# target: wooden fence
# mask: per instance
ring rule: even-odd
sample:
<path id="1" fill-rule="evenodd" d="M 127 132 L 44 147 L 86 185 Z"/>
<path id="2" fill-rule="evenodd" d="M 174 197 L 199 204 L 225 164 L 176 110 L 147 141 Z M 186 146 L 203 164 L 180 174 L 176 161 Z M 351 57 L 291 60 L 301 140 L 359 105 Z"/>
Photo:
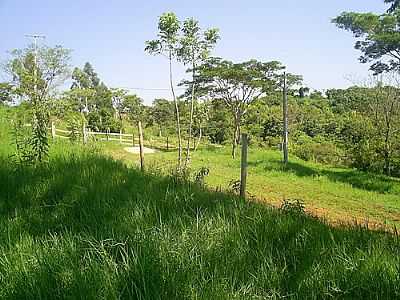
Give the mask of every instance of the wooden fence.
<path id="1" fill-rule="evenodd" d="M 112 133 L 107 130 L 107 132 L 98 132 L 92 131 L 85 126 L 83 126 L 82 130 L 74 132 L 70 130 L 65 130 L 56 128 L 55 124 L 53 122 L 50 127 L 52 138 L 61 138 L 66 139 L 71 138 L 75 134 L 83 137 L 84 144 L 90 139 L 106 141 L 117 141 L 122 144 L 135 146 L 135 138 L 134 134 L 123 134 L 122 132 L 118 133 Z"/>

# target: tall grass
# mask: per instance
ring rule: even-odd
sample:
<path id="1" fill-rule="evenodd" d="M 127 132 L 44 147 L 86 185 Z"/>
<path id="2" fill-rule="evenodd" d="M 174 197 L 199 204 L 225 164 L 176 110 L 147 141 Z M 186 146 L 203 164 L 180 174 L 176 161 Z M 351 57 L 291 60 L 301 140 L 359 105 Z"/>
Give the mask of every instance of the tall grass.
<path id="1" fill-rule="evenodd" d="M 83 150 L 76 146 L 54 145 L 48 164 L 35 167 L 16 167 L 3 155 L 0 159 L 0 299 L 264 299 L 268 298 L 313 299 L 331 298 L 362 299 L 394 299 L 400 297 L 400 245 L 397 235 L 382 234 L 355 227 L 334 228 L 306 215 L 273 209 L 263 205 L 245 202 L 232 195 L 209 192 L 194 184 L 177 182 L 174 178 L 160 176 L 151 172 L 144 174 L 119 162 L 102 156 L 91 149 Z"/>
<path id="2" fill-rule="evenodd" d="M 152 170 L 145 174 L 101 154 L 96 147 L 89 146 L 84 148 L 70 143 L 56 142 L 52 144 L 49 162 L 35 166 L 15 165 L 8 157 L 14 149 L 9 145 L 8 122 L 0 116 L 0 299 L 280 299 L 317 299 L 330 298 L 353 299 L 400 299 L 400 243 L 397 235 L 372 232 L 360 227 L 347 227 L 333 228 L 316 219 L 292 210 L 279 210 L 263 205 L 244 201 L 233 195 L 211 192 L 195 184 L 178 182 L 175 178 L 163 176 Z"/>
<path id="3" fill-rule="evenodd" d="M 250 147 L 248 156 L 249 160 L 248 173 L 248 192 L 264 202 L 279 206 L 283 199 L 302 199 L 306 205 L 306 209 L 328 219 L 333 222 L 343 222 L 352 223 L 356 220 L 364 223 L 367 219 L 369 223 L 390 228 L 400 225 L 400 179 L 363 172 L 347 168 L 337 168 L 327 165 L 302 161 L 294 156 L 290 156 L 290 163 L 284 168 L 281 153 L 277 151 L 254 147 Z M 210 173 L 206 180 L 208 185 L 215 188 L 226 188 L 231 181 L 237 181 L 240 177 L 240 159 L 232 160 L 229 148 L 219 148 L 205 147 L 193 153 L 192 166 L 194 170 L 204 167 L 210 168 Z M 148 163 L 152 163 L 163 166 L 167 170 L 175 161 L 175 153 L 168 153 L 161 152 L 145 156 Z M 128 162 L 136 161 L 138 157 L 123 151 L 112 148 L 107 151 L 113 156 Z"/>

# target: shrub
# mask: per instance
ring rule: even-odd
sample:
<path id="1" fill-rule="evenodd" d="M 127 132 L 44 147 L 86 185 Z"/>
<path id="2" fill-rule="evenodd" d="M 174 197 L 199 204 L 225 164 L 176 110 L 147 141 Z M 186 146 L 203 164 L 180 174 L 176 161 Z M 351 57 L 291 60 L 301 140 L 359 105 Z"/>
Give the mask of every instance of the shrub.
<path id="1" fill-rule="evenodd" d="M 312 161 L 329 164 L 333 164 L 335 165 L 343 163 L 343 154 L 341 150 L 334 142 L 325 140 L 320 137 L 312 138 L 308 136 L 303 135 L 297 138 L 296 143 L 292 147 L 295 155 L 304 160 L 308 161 Z"/>

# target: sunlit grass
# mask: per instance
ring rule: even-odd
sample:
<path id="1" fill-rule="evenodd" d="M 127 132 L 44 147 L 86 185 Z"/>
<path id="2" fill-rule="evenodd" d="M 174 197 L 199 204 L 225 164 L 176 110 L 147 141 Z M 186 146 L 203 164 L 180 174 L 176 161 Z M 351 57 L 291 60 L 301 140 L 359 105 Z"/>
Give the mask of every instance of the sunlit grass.
<path id="1" fill-rule="evenodd" d="M 229 194 L 209 192 L 193 184 L 177 183 L 174 179 L 150 173 L 144 174 L 123 164 L 89 151 L 82 151 L 79 146 L 55 145 L 49 163 L 36 168 L 24 167 L 17 170 L 2 156 L 0 174 L 0 299 L 40 299 L 71 298 L 98 299 L 233 299 L 275 298 L 286 297 L 297 299 L 336 297 L 372 299 L 381 298 L 392 299 L 400 296 L 399 274 L 400 250 L 397 236 L 376 233 L 360 228 L 332 228 L 313 218 L 281 211 L 259 204 L 243 201 Z"/>
<path id="2" fill-rule="evenodd" d="M 308 210 L 333 222 L 357 222 L 382 225 L 386 224 L 390 227 L 394 225 L 400 225 L 400 180 L 380 175 L 376 175 L 346 168 L 337 168 L 325 165 L 303 161 L 292 156 L 288 166 L 284 167 L 281 162 L 281 154 L 277 151 L 251 147 L 249 152 L 248 185 L 248 192 L 259 200 L 278 205 L 285 199 L 300 199 L 304 201 Z M 191 170 L 197 170 L 202 167 L 210 168 L 210 173 L 205 182 L 213 188 L 227 189 L 230 182 L 240 179 L 240 158 L 232 160 L 229 147 L 220 148 L 209 145 L 192 154 Z M 146 155 L 146 162 L 151 165 L 156 165 L 165 170 L 171 169 L 176 163 L 176 152 L 162 152 Z M 138 155 L 130 154 L 117 145 L 112 146 L 107 143 L 104 147 L 107 153 L 130 164 L 136 164 Z"/>

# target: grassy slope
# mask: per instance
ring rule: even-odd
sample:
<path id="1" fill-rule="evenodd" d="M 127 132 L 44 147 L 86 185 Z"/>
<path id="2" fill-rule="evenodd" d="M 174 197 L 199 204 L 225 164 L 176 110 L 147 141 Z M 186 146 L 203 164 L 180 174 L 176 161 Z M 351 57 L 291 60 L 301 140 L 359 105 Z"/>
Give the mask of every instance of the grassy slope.
<path id="1" fill-rule="evenodd" d="M 308 210 L 333 222 L 352 222 L 356 220 L 363 223 L 367 220 L 371 224 L 377 223 L 379 224 L 400 225 L 400 180 L 388 177 L 370 174 L 350 169 L 331 167 L 303 161 L 292 157 L 289 165 L 286 169 L 282 169 L 280 152 L 261 149 L 251 149 L 249 155 L 249 166 L 248 189 L 249 193 L 262 200 L 276 205 L 281 203 L 283 199 L 303 199 Z M 212 187 L 221 186 L 225 189 L 231 180 L 238 180 L 240 172 L 240 158 L 235 161 L 231 159 L 229 149 L 210 148 L 199 151 L 193 155 L 193 163 L 192 168 L 196 170 L 203 166 L 210 168 L 210 174 L 206 182 Z M 167 169 L 174 165 L 176 154 L 172 152 L 168 153 L 161 152 L 153 155 L 147 155 L 148 164 L 162 165 Z M 119 146 L 107 146 L 108 152 L 117 158 L 132 162 L 137 160 L 137 155 L 128 154 Z"/>
<path id="2" fill-rule="evenodd" d="M 67 143 L 52 144 L 50 162 L 36 168 L 26 167 L 16 168 L 7 157 L 12 149 L 7 145 L 9 136 L 5 132 L 6 122 L 0 122 L 0 274 L 0 299 L 228 299 L 287 298 L 298 299 L 344 298 L 355 299 L 394 299 L 400 297 L 400 243 L 397 236 L 373 232 L 360 228 L 332 228 L 313 218 L 281 211 L 256 203 L 245 203 L 231 195 L 208 192 L 194 185 L 177 183 L 173 179 L 152 174 L 142 174 L 135 169 L 96 153 L 94 147 L 85 150 Z M 223 152 L 210 158 L 226 166 L 226 172 L 237 167 Z"/>
<path id="3" fill-rule="evenodd" d="M 84 154 L 78 147 L 54 145 L 49 164 L 36 168 L 22 168 L 16 171 L 3 156 L 0 163 L 0 299 L 120 299 L 232 299 L 277 298 L 285 296 L 295 299 L 332 297 L 374 299 L 392 299 L 400 296 L 399 266 L 400 262 L 400 245 L 397 237 L 372 232 L 358 228 L 332 228 L 312 218 L 283 212 L 255 203 L 245 203 L 229 195 L 207 192 L 196 186 L 176 183 L 171 179 L 149 174 L 144 175 L 120 163 L 89 152 Z"/>

